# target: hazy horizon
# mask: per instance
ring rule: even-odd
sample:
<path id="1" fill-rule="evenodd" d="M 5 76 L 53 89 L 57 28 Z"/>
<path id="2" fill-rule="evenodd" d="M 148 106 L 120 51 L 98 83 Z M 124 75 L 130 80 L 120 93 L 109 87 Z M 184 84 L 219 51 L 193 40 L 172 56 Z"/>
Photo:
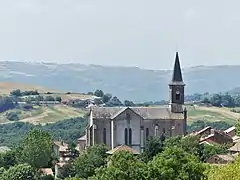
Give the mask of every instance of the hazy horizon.
<path id="1" fill-rule="evenodd" d="M 7 61 L 15 60 L 20 61 L 67 63 L 92 64 L 100 65 L 138 67 L 144 69 L 172 69 L 174 60 L 175 52 L 179 50 L 181 65 L 183 67 L 193 67 L 201 65 L 207 66 L 222 65 L 240 65 L 240 55 L 238 47 L 240 27 L 240 12 L 238 8 L 240 4 L 237 0 L 233 0 L 229 2 L 224 1 L 220 2 L 216 0 L 209 1 L 205 0 L 201 1 L 183 0 L 182 1 L 172 0 L 167 1 L 161 0 L 154 0 L 150 1 L 142 0 L 121 1 L 103 0 L 20 0 L 0 0 L 0 21 L 1 25 L 0 34 L 0 59 Z"/>

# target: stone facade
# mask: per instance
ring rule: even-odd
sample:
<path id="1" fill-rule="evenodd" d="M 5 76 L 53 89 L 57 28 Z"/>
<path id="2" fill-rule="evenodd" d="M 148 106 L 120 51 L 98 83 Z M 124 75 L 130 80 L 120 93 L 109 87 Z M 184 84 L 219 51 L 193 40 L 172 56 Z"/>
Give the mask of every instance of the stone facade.
<path id="1" fill-rule="evenodd" d="M 160 137 L 163 135 L 169 136 L 184 135 L 186 134 L 187 111 L 183 108 L 184 102 L 184 88 L 185 84 L 183 83 L 180 65 L 179 61 L 178 52 L 176 55 L 172 81 L 169 84 L 170 102 L 169 106 L 163 107 L 91 107 L 88 117 L 88 126 L 86 129 L 86 145 L 89 146 L 96 144 L 106 144 L 109 148 L 113 149 L 116 147 L 124 144 L 129 146 L 141 153 L 144 148 L 148 139 L 152 136 Z"/>

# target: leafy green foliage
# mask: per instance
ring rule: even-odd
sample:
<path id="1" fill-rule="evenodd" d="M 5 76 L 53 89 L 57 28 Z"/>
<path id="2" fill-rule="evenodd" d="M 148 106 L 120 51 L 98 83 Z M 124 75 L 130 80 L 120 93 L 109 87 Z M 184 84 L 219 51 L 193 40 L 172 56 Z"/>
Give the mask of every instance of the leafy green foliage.
<path id="1" fill-rule="evenodd" d="M 13 97 L 4 96 L 0 96 L 0 112 L 2 112 L 6 111 L 10 109 L 12 109 L 16 107 L 16 103 Z"/>
<path id="2" fill-rule="evenodd" d="M 159 138 L 153 137 L 151 137 L 147 142 L 146 146 L 143 153 L 140 155 L 142 159 L 146 162 L 151 161 L 153 157 L 159 153 L 161 153 L 163 150 L 163 146 L 162 142 Z"/>
<path id="3" fill-rule="evenodd" d="M 15 121 L 19 120 L 18 114 L 20 113 L 17 112 L 7 112 L 6 114 L 6 118 L 11 121 Z"/>
<path id="4" fill-rule="evenodd" d="M 138 179 L 139 180 L 148 179 L 147 176 L 148 171 L 147 170 L 147 164 L 137 159 L 137 157 L 130 153 L 126 151 L 120 151 L 120 152 L 113 154 L 109 159 L 108 165 L 107 166 L 103 166 L 100 168 L 96 170 L 96 175 L 88 179 L 93 180 L 113 180 L 111 179 L 118 180 L 124 180 L 122 179 L 134 180 Z"/>
<path id="5" fill-rule="evenodd" d="M 18 164 L 20 165 L 16 165 L 11 167 L 7 170 L 5 170 L 2 174 L 2 176 L 0 173 L 0 179 L 3 180 L 33 180 L 35 175 L 34 170 L 30 165 L 26 164 Z"/>
<path id="6" fill-rule="evenodd" d="M 238 119 L 236 125 L 235 124 L 236 129 L 236 133 L 239 137 L 240 135 L 240 119 Z"/>
<path id="7" fill-rule="evenodd" d="M 62 100 L 63 99 L 59 96 L 58 95 L 55 99 L 56 101 L 61 102 Z"/>
<path id="8" fill-rule="evenodd" d="M 209 180 L 239 180 L 240 164 L 240 159 L 238 156 L 238 158 L 234 163 L 230 163 L 224 166 L 220 166 L 212 167 L 207 171 L 208 179 Z"/>
<path id="9" fill-rule="evenodd" d="M 204 128 L 204 127 L 211 126 L 211 127 L 216 129 L 219 130 L 224 130 L 229 128 L 230 126 L 231 128 L 231 125 L 223 121 L 211 122 L 206 122 L 199 120 L 198 121 L 194 121 L 190 126 L 189 124 L 187 128 L 188 132 L 198 131 Z"/>
<path id="10" fill-rule="evenodd" d="M 229 147 L 225 146 L 227 145 L 211 145 L 203 144 L 201 160 L 204 162 L 209 158 L 213 156 L 213 155 L 220 154 L 227 154 L 228 150 Z"/>
<path id="11" fill-rule="evenodd" d="M 103 104 L 104 103 L 110 102 L 109 101 L 112 97 L 112 95 L 108 93 L 106 95 L 105 93 L 102 97 Z"/>
<path id="12" fill-rule="evenodd" d="M 73 168 L 76 174 L 76 177 L 87 178 L 95 174 L 95 169 L 105 164 L 106 162 L 106 154 L 107 148 L 103 145 L 96 145 L 88 148 L 80 154 L 80 156 L 74 160 L 73 164 Z"/>
<path id="13" fill-rule="evenodd" d="M 29 131 L 35 127 L 39 128 L 50 133 L 54 139 L 58 140 L 61 139 L 67 142 L 77 141 L 77 137 L 78 138 L 84 134 L 86 125 L 87 123 L 86 119 L 85 119 L 81 117 L 76 117 L 78 118 L 74 118 L 63 120 L 64 121 L 59 121 L 53 124 L 48 124 L 44 126 L 39 125 L 37 126 L 27 123 L 20 122 L 5 124 L 0 124 L 0 144 L 3 145 L 9 146 L 11 147 L 16 145 L 26 134 Z"/>
<path id="14" fill-rule="evenodd" d="M 98 89 L 98 91 L 97 89 L 94 93 L 95 96 L 99 97 L 103 97 L 104 96 L 104 92 L 103 91 Z"/>
<path id="15" fill-rule="evenodd" d="M 19 150 L 17 153 L 17 157 L 18 161 L 23 163 L 27 163 L 36 168 L 47 167 L 48 167 L 49 163 L 51 159 L 52 151 L 52 139 L 50 134 L 43 131 L 39 129 L 33 129 L 27 133 L 20 145 Z"/>
<path id="16" fill-rule="evenodd" d="M 6 169 L 7 169 L 11 166 L 13 166 L 17 163 L 16 160 L 16 154 L 14 150 L 9 151 L 0 153 L 0 167 L 2 167 Z"/>
<path id="17" fill-rule="evenodd" d="M 201 180 L 204 176 L 203 171 L 204 173 L 205 167 L 195 156 L 188 153 L 182 149 L 177 147 L 173 147 L 171 148 L 166 148 L 163 152 L 163 153 L 158 154 L 149 164 L 150 167 L 149 170 L 150 175 L 148 176 L 154 179 L 159 179 L 170 180 L 174 179 L 189 180 L 189 179 L 194 180 Z"/>

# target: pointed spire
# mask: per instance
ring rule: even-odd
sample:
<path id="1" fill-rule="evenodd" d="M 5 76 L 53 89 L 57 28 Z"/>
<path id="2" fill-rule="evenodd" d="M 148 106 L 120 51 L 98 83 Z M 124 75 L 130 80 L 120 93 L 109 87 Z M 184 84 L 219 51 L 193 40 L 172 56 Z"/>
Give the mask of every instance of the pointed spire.
<path id="1" fill-rule="evenodd" d="M 183 82 L 182 76 L 181 69 L 180 65 L 178 52 L 176 52 L 175 62 L 173 71 L 172 82 Z"/>

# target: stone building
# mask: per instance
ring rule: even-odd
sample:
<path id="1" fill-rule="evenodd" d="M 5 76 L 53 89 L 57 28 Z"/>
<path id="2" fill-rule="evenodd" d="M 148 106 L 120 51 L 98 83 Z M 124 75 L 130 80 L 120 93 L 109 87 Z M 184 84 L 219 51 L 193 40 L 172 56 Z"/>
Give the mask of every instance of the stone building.
<path id="1" fill-rule="evenodd" d="M 164 134 L 169 136 L 184 135 L 186 134 L 186 130 L 187 112 L 184 107 L 184 89 L 185 85 L 183 81 L 179 59 L 178 53 L 176 53 L 175 61 L 172 79 L 169 85 L 169 93 L 170 97 L 169 102 L 169 106 L 155 107 L 92 107 L 88 115 L 88 125 L 86 129 L 86 146 L 92 146 L 90 145 L 105 143 L 109 148 L 113 149 L 120 145 L 127 145 L 139 152 L 142 152 L 148 139 L 152 136 L 160 137 Z"/>

